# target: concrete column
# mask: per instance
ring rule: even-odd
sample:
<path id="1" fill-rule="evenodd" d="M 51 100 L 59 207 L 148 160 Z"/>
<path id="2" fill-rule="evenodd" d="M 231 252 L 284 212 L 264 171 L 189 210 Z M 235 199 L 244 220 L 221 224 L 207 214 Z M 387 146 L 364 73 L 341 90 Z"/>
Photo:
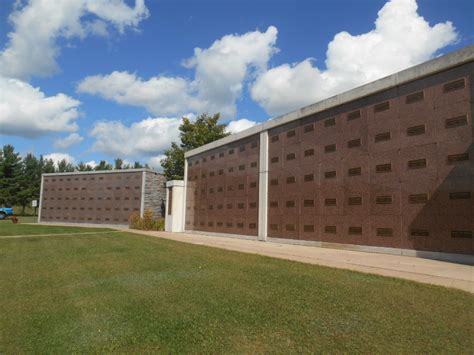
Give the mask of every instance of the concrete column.
<path id="1" fill-rule="evenodd" d="M 179 180 L 174 180 L 166 182 L 166 195 L 165 218 L 165 231 L 170 232 L 183 232 L 184 206 L 183 202 L 184 188 L 184 182 Z"/>
<path id="2" fill-rule="evenodd" d="M 43 191 L 44 177 L 42 174 L 41 178 L 40 193 L 39 201 L 38 214 L 37 223 L 41 222 L 42 203 L 43 199 Z"/>
<path id="3" fill-rule="evenodd" d="M 184 231 L 186 230 L 185 222 L 186 220 L 186 199 L 188 184 L 188 161 L 185 157 L 184 162 L 184 183 L 183 196 L 183 200 L 182 204 L 183 208 L 182 225 L 181 230 Z"/>
<path id="4" fill-rule="evenodd" d="M 142 181 L 141 192 L 140 211 L 140 217 L 143 217 L 144 215 L 144 210 L 145 196 L 145 192 L 146 178 L 145 171 L 142 171 Z"/>
<path id="5" fill-rule="evenodd" d="M 267 236 L 268 216 L 268 131 L 264 131 L 260 133 L 260 141 L 259 164 L 259 196 L 258 225 L 258 239 L 262 241 L 266 241 Z"/>

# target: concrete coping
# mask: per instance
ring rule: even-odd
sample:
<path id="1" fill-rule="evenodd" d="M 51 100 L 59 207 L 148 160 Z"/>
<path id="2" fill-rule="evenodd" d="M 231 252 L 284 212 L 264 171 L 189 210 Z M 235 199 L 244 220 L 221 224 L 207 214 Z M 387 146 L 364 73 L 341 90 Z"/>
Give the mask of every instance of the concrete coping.
<path id="1" fill-rule="evenodd" d="M 57 176 L 78 175 L 100 174 L 123 173 L 143 172 L 147 172 L 161 175 L 163 174 L 159 172 L 152 169 L 146 168 L 141 168 L 137 169 L 115 169 L 111 170 L 91 171 L 80 171 L 68 172 L 48 173 L 44 173 L 41 175 L 46 177 L 50 176 Z"/>
<path id="2" fill-rule="evenodd" d="M 184 181 L 182 180 L 171 180 L 166 182 L 166 187 L 176 187 L 174 186 L 180 187 L 184 187 Z"/>
<path id="3" fill-rule="evenodd" d="M 224 145 L 228 144 L 273 128 L 302 118 L 310 115 L 318 113 L 367 96 L 372 95 L 409 82 L 449 69 L 474 60 L 474 44 L 456 51 L 420 64 L 380 79 L 358 87 L 286 114 L 276 117 L 242 131 L 210 143 L 189 151 L 185 153 L 185 158 L 187 158 Z"/>

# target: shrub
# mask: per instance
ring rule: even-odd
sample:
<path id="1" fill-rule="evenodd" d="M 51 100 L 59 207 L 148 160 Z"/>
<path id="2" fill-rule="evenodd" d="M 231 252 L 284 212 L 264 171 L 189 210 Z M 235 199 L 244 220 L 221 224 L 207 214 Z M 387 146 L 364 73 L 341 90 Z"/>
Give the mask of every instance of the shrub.
<path id="1" fill-rule="evenodd" d="M 153 216 L 153 211 L 149 209 L 145 209 L 144 213 L 142 218 L 138 213 L 135 212 L 129 216 L 129 228 L 133 229 L 142 230 L 147 230 L 164 231 L 164 218 L 154 219 Z"/>

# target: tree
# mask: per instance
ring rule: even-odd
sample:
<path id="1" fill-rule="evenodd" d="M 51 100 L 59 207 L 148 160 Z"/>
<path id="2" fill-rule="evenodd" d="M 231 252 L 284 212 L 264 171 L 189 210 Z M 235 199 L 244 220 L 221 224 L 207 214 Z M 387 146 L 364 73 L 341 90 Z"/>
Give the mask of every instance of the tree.
<path id="1" fill-rule="evenodd" d="M 54 173 L 56 170 L 54 162 L 52 159 L 45 159 L 42 165 L 42 173 Z M 39 159 L 41 160 L 44 158 L 42 157 Z"/>
<path id="2" fill-rule="evenodd" d="M 184 153 L 185 153 L 184 149 L 179 146 L 174 142 L 173 142 L 170 149 L 165 152 L 166 159 L 161 160 L 161 164 L 164 170 L 164 174 L 167 180 L 176 180 L 183 179 L 184 173 Z"/>
<path id="3" fill-rule="evenodd" d="M 226 125 L 217 123 L 221 117 L 219 113 L 210 116 L 206 113 L 202 113 L 194 122 L 183 116 L 183 123 L 179 126 L 181 144 L 173 142 L 171 148 L 165 151 L 165 158 L 161 160 L 161 164 L 164 170 L 164 175 L 168 180 L 177 179 L 183 179 L 184 173 L 184 152 L 191 150 L 229 135 L 226 131 Z"/>
<path id="4" fill-rule="evenodd" d="M 73 164 L 69 163 L 66 159 L 62 159 L 62 160 L 58 162 L 57 172 L 73 172 L 75 169 Z"/>
<path id="5" fill-rule="evenodd" d="M 21 188 L 20 182 L 21 174 L 21 161 L 20 154 L 15 152 L 13 145 L 5 145 L 2 150 L 0 156 L 0 205 L 13 206 L 18 200 L 18 194 Z"/>
<path id="6" fill-rule="evenodd" d="M 95 170 L 88 164 L 83 163 L 85 162 L 80 162 L 76 167 L 77 170 L 80 171 L 91 171 Z"/>
<path id="7" fill-rule="evenodd" d="M 112 170 L 112 165 L 110 165 L 107 161 L 103 160 L 99 161 L 101 162 L 93 169 L 96 171 Z"/>
<path id="8" fill-rule="evenodd" d="M 115 166 L 114 169 L 116 169 L 120 170 L 125 168 L 124 165 L 124 163 L 122 159 L 120 158 L 116 158 L 114 162 L 115 162 Z"/>
<path id="9" fill-rule="evenodd" d="M 40 191 L 41 175 L 40 162 L 32 153 L 28 153 L 22 161 L 21 168 L 21 174 L 18 180 L 20 185 L 20 189 L 17 194 L 17 202 L 22 208 L 22 212 L 24 215 L 25 208 L 31 201 L 35 199 L 39 199 Z"/>

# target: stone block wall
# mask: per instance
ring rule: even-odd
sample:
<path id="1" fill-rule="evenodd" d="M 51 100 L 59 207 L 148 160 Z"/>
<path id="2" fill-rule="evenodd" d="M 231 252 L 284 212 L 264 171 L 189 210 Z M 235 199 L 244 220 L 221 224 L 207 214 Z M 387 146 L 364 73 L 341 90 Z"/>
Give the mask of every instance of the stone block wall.
<path id="1" fill-rule="evenodd" d="M 154 218 L 165 217 L 166 190 L 165 186 L 166 178 L 161 174 L 155 172 L 149 171 L 145 171 L 145 177 L 144 200 L 143 202 L 144 210 L 149 209 L 153 210 Z"/>

